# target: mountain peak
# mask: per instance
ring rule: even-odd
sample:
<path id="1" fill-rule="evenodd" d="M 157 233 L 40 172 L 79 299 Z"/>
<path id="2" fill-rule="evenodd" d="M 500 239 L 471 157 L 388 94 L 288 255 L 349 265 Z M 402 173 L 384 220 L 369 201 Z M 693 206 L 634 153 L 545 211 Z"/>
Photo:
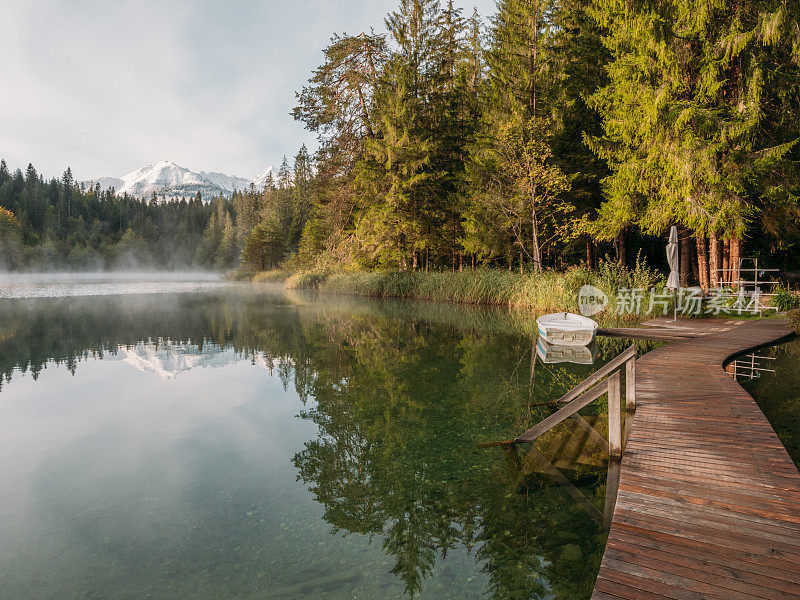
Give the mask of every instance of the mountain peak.
<path id="1" fill-rule="evenodd" d="M 253 180 L 253 182 L 258 189 L 264 186 L 271 172 L 273 179 L 277 180 L 277 174 L 275 169 L 273 166 L 269 166 L 258 174 L 256 176 Z"/>
<path id="2" fill-rule="evenodd" d="M 273 167 L 268 167 L 253 180 L 216 172 L 194 172 L 169 160 L 162 160 L 142 167 L 120 178 L 108 177 L 85 182 L 90 185 L 99 184 L 103 190 L 114 187 L 117 194 L 126 194 L 138 197 L 148 197 L 155 193 L 157 197 L 168 199 L 185 197 L 192 198 L 199 192 L 205 201 L 218 196 L 229 197 L 234 191 L 248 189 L 252 183 L 259 188 L 263 186 L 269 172 L 274 172 Z"/>
<path id="3" fill-rule="evenodd" d="M 154 164 L 148 166 L 165 167 L 170 167 L 183 168 L 178 165 L 172 161 L 170 160 L 164 160 Z"/>

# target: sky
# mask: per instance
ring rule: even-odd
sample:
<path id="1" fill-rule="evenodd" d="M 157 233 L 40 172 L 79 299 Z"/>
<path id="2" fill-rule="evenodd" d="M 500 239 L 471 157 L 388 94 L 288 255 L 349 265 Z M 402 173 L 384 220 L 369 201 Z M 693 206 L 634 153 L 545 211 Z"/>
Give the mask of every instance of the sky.
<path id="1" fill-rule="evenodd" d="M 316 138 L 290 116 L 296 94 L 322 60 L 322 51 L 334 33 L 356 34 L 373 28 L 384 31 L 383 18 L 400 0 L 221 0 L 217 1 L 137 0 L 96 1 L 86 0 L 0 0 L 0 82 L 0 155 L 12 169 L 32 163 L 45 177 L 59 176 L 69 165 L 78 180 L 123 175 L 145 165 L 167 159 L 195 171 L 214 171 L 251 178 L 271 164 L 277 166 L 284 154 L 291 158 L 304 142 L 313 150 Z M 494 0 L 456 0 L 468 17 L 475 5 L 483 17 L 494 13 Z"/>

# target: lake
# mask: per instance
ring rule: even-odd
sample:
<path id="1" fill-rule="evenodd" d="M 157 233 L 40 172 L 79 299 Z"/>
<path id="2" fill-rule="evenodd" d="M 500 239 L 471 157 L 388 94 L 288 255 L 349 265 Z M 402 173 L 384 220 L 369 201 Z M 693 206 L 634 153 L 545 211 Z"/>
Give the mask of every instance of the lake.
<path id="1" fill-rule="evenodd" d="M 800 340 L 796 337 L 784 343 L 744 354 L 727 367 L 729 371 L 736 369 L 738 382 L 754 397 L 796 465 L 800 468 Z"/>
<path id="2" fill-rule="evenodd" d="M 23 277 L 0 279 L 0 518 L 0 598 L 63 599 L 470 598 L 589 598 L 606 541 L 603 525 L 607 456 L 566 422 L 532 446 L 480 448 L 477 444 L 513 438 L 552 412 L 547 405 L 626 347 L 626 340 L 598 339 L 595 365 L 546 364 L 535 357 L 534 321 L 497 309 L 408 302 L 373 301 L 292 293 L 276 287 L 221 282 L 211 277 Z M 596 403 L 580 412 L 604 435 L 605 406 Z M 567 483 L 544 474 L 539 456 L 559 466 Z"/>

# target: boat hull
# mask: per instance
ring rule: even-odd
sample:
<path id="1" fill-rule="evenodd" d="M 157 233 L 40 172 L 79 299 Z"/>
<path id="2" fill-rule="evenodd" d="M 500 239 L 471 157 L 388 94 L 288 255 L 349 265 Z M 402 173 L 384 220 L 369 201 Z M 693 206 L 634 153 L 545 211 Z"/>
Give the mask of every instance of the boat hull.
<path id="1" fill-rule="evenodd" d="M 537 322 L 540 337 L 550 344 L 560 346 L 586 346 L 592 343 L 595 337 L 598 326 L 596 322 L 586 317 L 567 313 L 557 313 L 540 317 Z"/>

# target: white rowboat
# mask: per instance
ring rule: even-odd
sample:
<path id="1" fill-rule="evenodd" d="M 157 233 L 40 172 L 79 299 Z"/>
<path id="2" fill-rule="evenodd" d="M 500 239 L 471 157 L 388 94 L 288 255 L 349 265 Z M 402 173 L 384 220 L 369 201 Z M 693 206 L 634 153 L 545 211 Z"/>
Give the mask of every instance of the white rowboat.
<path id="1" fill-rule="evenodd" d="M 539 334 L 545 341 L 553 345 L 568 346 L 587 346 L 594 340 L 598 325 L 593 319 L 577 314 L 564 312 L 544 315 L 537 319 Z"/>

